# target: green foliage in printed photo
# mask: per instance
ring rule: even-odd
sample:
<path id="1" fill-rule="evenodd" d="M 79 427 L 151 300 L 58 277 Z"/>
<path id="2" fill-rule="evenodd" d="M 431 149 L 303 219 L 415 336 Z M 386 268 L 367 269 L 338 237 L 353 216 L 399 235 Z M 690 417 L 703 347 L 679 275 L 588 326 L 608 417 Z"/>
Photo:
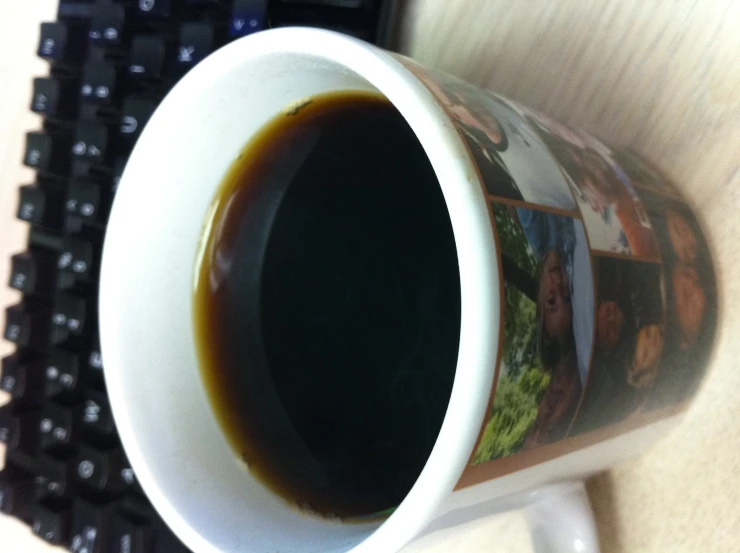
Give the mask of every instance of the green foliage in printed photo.
<path id="1" fill-rule="evenodd" d="M 537 334 L 536 305 L 533 299 L 522 293 L 515 282 L 506 281 L 505 287 L 504 332 L 500 373 L 493 403 L 482 437 L 473 459 L 473 466 L 518 452 L 521 448 L 537 416 L 538 405 L 549 383 L 549 374 L 542 369 L 537 349 Z M 505 206 L 493 205 L 494 212 L 502 253 L 523 272 L 533 278 L 537 278 L 538 262 L 532 251 L 522 230 L 507 211 Z"/>

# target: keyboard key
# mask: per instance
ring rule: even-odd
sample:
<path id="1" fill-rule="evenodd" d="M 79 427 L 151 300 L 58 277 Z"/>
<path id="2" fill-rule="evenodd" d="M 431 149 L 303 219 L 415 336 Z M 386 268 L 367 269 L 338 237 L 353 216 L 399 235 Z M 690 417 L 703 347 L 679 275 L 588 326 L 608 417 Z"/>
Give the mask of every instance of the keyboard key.
<path id="1" fill-rule="evenodd" d="M 99 184 L 92 181 L 81 179 L 74 179 L 69 183 L 65 208 L 68 215 L 78 217 L 88 222 L 98 222 L 103 223 L 107 219 L 109 208 L 107 197 Z"/>
<path id="2" fill-rule="evenodd" d="M 92 10 L 92 18 L 91 25 L 88 36 L 91 42 L 98 46 L 106 47 L 117 46 L 122 43 L 126 24 L 126 13 L 123 6 L 114 4 L 96 4 Z"/>
<path id="3" fill-rule="evenodd" d="M 97 275 L 97 271 L 99 259 L 99 249 L 89 241 L 71 237 L 67 237 L 63 241 L 61 250 L 57 259 L 57 268 L 66 272 L 74 278 L 73 283 L 91 278 Z"/>
<path id="4" fill-rule="evenodd" d="M 10 440 L 11 436 L 12 416 L 12 411 L 13 407 L 9 402 L 7 404 L 0 406 L 0 443 L 7 444 Z"/>
<path id="5" fill-rule="evenodd" d="M 13 414 L 12 409 L 12 403 L 0 408 L 0 442 L 5 443 L 9 452 L 18 451 L 22 451 L 28 453 L 33 453 L 37 451 L 38 447 L 38 428 L 39 411 L 28 411 L 17 414 Z"/>
<path id="6" fill-rule="evenodd" d="M 57 133 L 53 134 L 41 132 L 30 132 L 26 134 L 26 148 L 23 161 L 25 165 L 41 172 L 46 172 L 62 176 L 68 175 L 70 166 L 70 157 L 68 148 L 70 139 L 65 133 Z"/>
<path id="7" fill-rule="evenodd" d="M 232 13 L 229 26 L 229 36 L 234 37 L 241 37 L 265 29 L 267 25 L 267 10 L 268 0 L 233 0 Z"/>
<path id="8" fill-rule="evenodd" d="M 89 324 L 88 315 L 87 302 L 82 298 L 65 294 L 61 294 L 56 298 L 52 312 L 51 322 L 52 324 L 51 343 L 55 345 L 62 344 L 67 341 L 73 336 L 82 336 Z"/>
<path id="9" fill-rule="evenodd" d="M 106 395 L 100 392 L 91 390 L 87 394 L 81 409 L 81 418 L 84 427 L 94 432 L 100 436 L 111 436 L 115 434 L 115 426 L 114 421 Z"/>
<path id="10" fill-rule="evenodd" d="M 136 140 L 156 108 L 157 103 L 151 100 L 141 98 L 127 97 L 123 103 L 122 116 L 120 128 L 120 133 L 131 140 Z"/>
<path id="11" fill-rule="evenodd" d="M 42 23 L 40 27 L 40 36 L 37 54 L 40 58 L 55 62 L 66 60 L 75 61 L 84 59 L 86 52 L 86 29 L 83 25 L 62 21 Z"/>
<path id="12" fill-rule="evenodd" d="M 136 36 L 132 42 L 128 70 L 130 74 L 143 77 L 156 79 L 161 77 L 163 72 L 167 55 L 167 44 L 163 38 L 151 36 Z"/>
<path id="13" fill-rule="evenodd" d="M 76 117 L 78 104 L 76 94 L 79 84 L 76 79 L 54 78 L 35 78 L 33 86 L 33 92 L 31 104 L 31 110 L 41 115 L 53 118 L 68 119 L 72 119 Z"/>
<path id="14" fill-rule="evenodd" d="M 122 456 L 119 472 L 123 482 L 127 489 L 143 494 L 143 491 L 134 472 L 134 471 L 124 453 Z"/>
<path id="15" fill-rule="evenodd" d="M 21 362 L 20 357 L 16 354 L 2 359 L 0 378 L 0 388 L 11 395 L 16 405 L 25 404 L 37 404 L 43 396 L 43 361 L 37 359 Z"/>
<path id="16" fill-rule="evenodd" d="M 60 498 L 68 496 L 76 490 L 75 485 L 75 479 L 73 475 L 73 470 L 76 466 L 74 460 L 60 459 L 53 457 L 43 455 L 39 458 L 40 466 L 39 474 L 35 480 L 37 498 Z"/>
<path id="17" fill-rule="evenodd" d="M 56 257 L 52 252 L 39 248 L 33 248 L 28 251 L 14 255 L 11 259 L 11 272 L 9 282 L 9 286 L 27 295 L 44 299 L 49 298 L 54 291 L 53 287 L 56 275 Z"/>
<path id="18" fill-rule="evenodd" d="M 213 51 L 215 43 L 215 31 L 212 25 L 201 23 L 189 23 L 184 25 L 180 28 L 178 53 L 176 62 L 182 73 L 184 73 L 206 57 Z"/>
<path id="19" fill-rule="evenodd" d="M 6 324 L 4 332 L 4 338 L 9 341 L 15 344 L 20 348 L 34 348 L 41 349 L 48 343 L 49 314 L 48 311 L 38 308 L 27 308 L 24 304 L 20 303 L 6 309 Z"/>
<path id="20" fill-rule="evenodd" d="M 45 541 L 53 545 L 62 545 L 68 542 L 71 523 L 71 513 L 69 509 L 53 509 L 47 505 L 38 504 L 33 506 L 32 513 L 32 532 Z"/>
<path id="21" fill-rule="evenodd" d="M 92 340 L 92 344 L 89 350 L 87 357 L 87 363 L 89 368 L 94 372 L 98 372 L 102 374 L 103 368 L 103 362 L 100 347 L 99 339 L 96 335 Z"/>
<path id="22" fill-rule="evenodd" d="M 143 522 L 135 521 L 130 518 L 120 515 L 116 515 L 113 520 L 112 527 L 110 553 L 151 553 L 154 541 L 154 527 L 148 522 Z"/>
<path id="23" fill-rule="evenodd" d="M 96 491 L 112 494 L 117 494 L 123 491 L 125 484 L 121 476 L 121 453 L 119 449 L 115 449 L 104 451 L 83 444 L 76 459 L 76 475 L 80 482 Z"/>
<path id="24" fill-rule="evenodd" d="M 38 425 L 38 429 L 40 437 L 40 445 L 43 450 L 50 451 L 71 451 L 74 445 L 79 439 L 80 428 L 72 408 L 68 408 L 54 403 L 49 403 L 42 409 Z"/>
<path id="25" fill-rule="evenodd" d="M 19 188 L 19 201 L 17 213 L 17 217 L 32 224 L 54 230 L 60 230 L 63 225 L 64 216 L 63 207 L 63 194 L 61 187 L 52 185 L 25 185 Z"/>
<path id="26" fill-rule="evenodd" d="M 112 517 L 114 513 L 114 506 L 110 504 L 97 504 L 88 502 L 81 499 L 76 499 L 73 508 L 70 550 L 74 553 L 107 553 L 107 546 L 111 529 Z"/>
<path id="27" fill-rule="evenodd" d="M 80 88 L 80 95 L 83 101 L 87 103 L 99 105 L 110 105 L 113 101 L 116 89 L 117 79 L 116 71 L 113 66 L 102 64 L 88 64 L 85 67 Z"/>
<path id="28" fill-rule="evenodd" d="M 105 125 L 86 123 L 79 123 L 75 132 L 71 151 L 74 158 L 81 161 L 85 161 L 94 164 L 99 164 L 104 163 L 109 145 L 109 129 Z"/>
<path id="29" fill-rule="evenodd" d="M 71 400 L 79 396 L 81 389 L 81 382 L 83 375 L 83 370 L 81 366 L 79 357 L 71 352 L 55 348 L 51 350 L 44 368 L 45 387 L 44 388 L 45 395 L 50 398 Z"/>
<path id="30" fill-rule="evenodd" d="M 137 13 L 141 15 L 152 17 L 166 17 L 170 15 L 172 8 L 173 0 L 137 0 Z"/>
<path id="31" fill-rule="evenodd" d="M 31 519 L 32 509 L 34 497 L 34 485 L 32 477 L 28 476 L 20 478 L 5 478 L 5 470 L 0 475 L 0 513 L 16 517 L 28 523 Z"/>

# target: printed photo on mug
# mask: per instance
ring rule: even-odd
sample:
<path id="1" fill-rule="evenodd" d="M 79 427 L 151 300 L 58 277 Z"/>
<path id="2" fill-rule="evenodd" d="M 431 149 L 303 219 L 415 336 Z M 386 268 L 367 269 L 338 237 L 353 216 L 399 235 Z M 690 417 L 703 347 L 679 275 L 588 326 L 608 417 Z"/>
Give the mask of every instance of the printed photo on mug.
<path id="1" fill-rule="evenodd" d="M 571 435 L 593 430 L 625 419 L 643 406 L 655 384 L 659 370 L 664 341 L 664 297 L 661 264 L 606 257 L 594 257 L 597 285 L 596 328 L 593 358 L 582 401 Z"/>
<path id="2" fill-rule="evenodd" d="M 599 141 L 527 109 L 530 120 L 559 162 L 575 195 L 588 232 L 591 246 L 594 250 L 622 253 L 643 259 L 658 260 L 659 254 L 650 221 L 629 176 L 613 159 L 609 148 Z"/>
<path id="3" fill-rule="evenodd" d="M 491 196 L 558 209 L 567 214 L 574 214 L 576 205 L 563 173 L 541 138 L 522 116 L 515 106 L 503 98 L 492 93 L 481 90 L 463 81 L 436 71 L 421 68 L 412 62 L 404 59 L 408 69 L 420 78 L 443 106 L 454 121 L 470 152 L 475 161 L 486 190 Z"/>
<path id="4" fill-rule="evenodd" d="M 593 285 L 588 246 L 582 223 L 575 219 L 547 212 L 493 203 L 493 212 L 500 243 L 505 297 L 504 324 L 498 376 L 494 399 L 472 461 L 476 465 L 562 439 L 566 434 L 579 401 L 588 369 L 593 331 Z"/>
<path id="5" fill-rule="evenodd" d="M 717 286 L 709 248 L 699 223 L 685 202 L 644 189 L 641 194 L 655 230 L 663 261 L 664 281 L 666 296 L 666 326 L 664 360 L 655 384 L 655 391 L 647 406 L 650 410 L 685 400 L 691 396 L 699 384 L 702 374 L 697 368 L 706 366 L 711 352 L 718 314 Z"/>

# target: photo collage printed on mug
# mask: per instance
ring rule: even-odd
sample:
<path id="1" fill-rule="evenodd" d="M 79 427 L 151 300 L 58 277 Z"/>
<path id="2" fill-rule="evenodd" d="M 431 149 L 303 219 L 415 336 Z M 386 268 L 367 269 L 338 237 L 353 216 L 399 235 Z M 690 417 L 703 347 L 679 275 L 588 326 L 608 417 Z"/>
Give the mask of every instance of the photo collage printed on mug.
<path id="1" fill-rule="evenodd" d="M 693 215 L 677 190 L 640 158 L 628 152 L 611 149 L 598 140 L 508 100 L 452 77 L 402 60 L 446 109 L 476 164 L 490 204 L 504 284 L 504 317 L 497 370 L 486 419 L 459 488 L 551 459 L 678 412 L 697 387 L 710 354 L 717 317 L 716 285 L 707 243 Z"/>

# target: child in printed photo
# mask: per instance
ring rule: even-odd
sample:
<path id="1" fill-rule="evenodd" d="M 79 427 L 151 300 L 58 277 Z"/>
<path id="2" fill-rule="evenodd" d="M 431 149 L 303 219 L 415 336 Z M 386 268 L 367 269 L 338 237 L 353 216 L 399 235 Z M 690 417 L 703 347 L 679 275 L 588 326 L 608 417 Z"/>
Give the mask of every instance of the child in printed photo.
<path id="1" fill-rule="evenodd" d="M 690 396 L 699 384 L 713 345 L 717 318 L 717 297 L 716 282 L 709 247 L 698 223 L 685 203 L 647 190 L 641 190 L 641 194 L 655 230 L 663 262 L 667 315 L 664 358 L 649 407 L 656 408 L 674 405 Z"/>
<path id="2" fill-rule="evenodd" d="M 441 104 L 445 107 L 447 112 L 455 122 L 477 166 L 484 184 L 488 193 L 494 195 L 515 200 L 523 200 L 522 194 L 499 152 L 506 150 L 508 146 L 508 139 L 501 126 L 491 112 L 486 110 L 470 98 L 475 88 L 462 82 L 453 81 L 451 77 L 419 67 L 409 60 L 405 66 L 420 79 Z"/>
<path id="3" fill-rule="evenodd" d="M 474 459 L 476 464 L 556 441 L 564 437 L 579 401 L 588 365 L 593 337 L 593 281 L 588 247 L 583 226 L 579 220 L 543 211 L 492 204 L 500 246 L 505 289 L 503 344 L 497 385 L 492 408 Z"/>
<path id="4" fill-rule="evenodd" d="M 406 66 L 418 77 L 444 106 L 455 121 L 479 168 L 487 190 L 491 195 L 560 209 L 564 211 L 574 211 L 576 207 L 573 195 L 559 166 L 536 131 L 525 119 L 516 105 L 492 93 L 482 91 L 465 82 L 443 74 L 419 68 L 410 63 Z"/>
<path id="5" fill-rule="evenodd" d="M 629 254 L 638 257 L 657 260 L 659 256 L 657 245 L 649 218 L 626 172 L 619 167 L 610 155 L 610 150 L 599 141 L 537 115 L 529 118 L 532 123 L 537 125 L 545 142 L 568 176 L 568 180 L 579 204 L 592 249 Z"/>
<path id="6" fill-rule="evenodd" d="M 596 263 L 598 303 L 596 310 L 596 328 L 593 358 L 582 402 L 570 435 L 594 430 L 624 420 L 642 407 L 655 383 L 660 370 L 660 363 L 664 345 L 665 316 L 661 266 L 657 264 L 604 257 L 595 257 Z"/>

